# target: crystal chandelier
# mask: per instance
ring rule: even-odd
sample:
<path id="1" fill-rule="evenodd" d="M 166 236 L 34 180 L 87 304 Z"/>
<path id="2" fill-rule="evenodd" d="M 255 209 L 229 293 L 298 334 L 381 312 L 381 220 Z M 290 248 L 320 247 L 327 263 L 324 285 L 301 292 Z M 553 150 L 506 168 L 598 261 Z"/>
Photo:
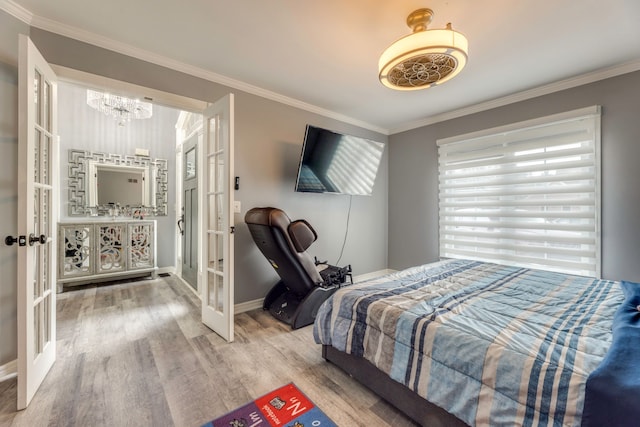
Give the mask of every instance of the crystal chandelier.
<path id="1" fill-rule="evenodd" d="M 129 98 L 122 96 L 105 93 L 92 90 L 87 90 L 87 104 L 91 107 L 107 115 L 115 118 L 120 126 L 124 126 L 124 124 L 132 119 L 146 119 L 152 117 L 152 104 L 147 102 L 142 102 L 138 100 Z"/>

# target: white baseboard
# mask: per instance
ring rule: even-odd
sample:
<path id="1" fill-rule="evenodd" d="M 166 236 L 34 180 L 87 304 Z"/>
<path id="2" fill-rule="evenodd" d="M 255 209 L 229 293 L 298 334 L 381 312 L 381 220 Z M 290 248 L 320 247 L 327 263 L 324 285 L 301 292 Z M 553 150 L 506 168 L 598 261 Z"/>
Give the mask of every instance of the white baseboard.
<path id="1" fill-rule="evenodd" d="M 236 314 L 262 308 L 263 306 L 264 298 L 258 299 L 241 303 L 235 305 L 234 309 Z M 363 281 L 382 276 L 391 273 L 395 272 L 398 270 L 388 269 L 380 270 L 368 273 L 357 275 L 353 277 L 354 283 Z"/>
<path id="2" fill-rule="evenodd" d="M 254 300 L 245 302 L 234 305 L 234 313 L 237 314 L 249 311 L 256 309 L 262 308 L 264 298 Z M 196 290 L 192 287 L 185 281 L 180 276 L 176 275 L 175 271 L 166 271 L 167 273 L 171 273 L 177 279 L 186 287 L 193 292 L 200 298 Z"/>
<path id="3" fill-rule="evenodd" d="M 366 273 L 354 276 L 353 279 L 354 283 L 360 282 L 378 277 L 395 272 L 398 270 L 388 269 L 381 269 L 383 270 L 373 271 L 375 272 Z"/>
<path id="4" fill-rule="evenodd" d="M 264 298 L 254 300 L 245 302 L 237 304 L 234 307 L 234 313 L 237 314 L 257 309 L 262 309 L 263 305 Z"/>
<path id="5" fill-rule="evenodd" d="M 263 304 L 264 298 L 257 299 L 237 304 L 234 307 L 234 313 L 238 314 L 253 310 L 262 308 Z M 397 271 L 392 269 L 384 269 L 376 271 L 362 274 L 354 276 L 353 279 L 354 283 L 382 276 Z M 187 287 L 194 292 L 196 291 L 190 286 L 180 277 L 175 274 L 175 268 L 171 267 L 163 267 L 158 270 L 158 274 L 164 272 L 173 274 L 178 279 Z"/>
<path id="6" fill-rule="evenodd" d="M 159 274 L 167 273 L 171 274 L 176 275 L 176 268 L 173 266 L 170 266 L 166 267 L 161 267 L 157 269 L 156 273 Z"/>
<path id="7" fill-rule="evenodd" d="M 261 309 L 263 305 L 264 298 L 258 299 L 241 303 L 235 305 L 234 309 L 236 314 L 237 314 L 257 309 Z M 358 275 L 354 276 L 353 279 L 354 283 L 363 281 L 382 276 L 391 273 L 395 272 L 398 270 L 388 269 L 384 269 L 372 272 Z"/>
<path id="8" fill-rule="evenodd" d="M 17 358 L 3 365 L 0 365 L 0 382 L 8 380 L 17 376 Z"/>

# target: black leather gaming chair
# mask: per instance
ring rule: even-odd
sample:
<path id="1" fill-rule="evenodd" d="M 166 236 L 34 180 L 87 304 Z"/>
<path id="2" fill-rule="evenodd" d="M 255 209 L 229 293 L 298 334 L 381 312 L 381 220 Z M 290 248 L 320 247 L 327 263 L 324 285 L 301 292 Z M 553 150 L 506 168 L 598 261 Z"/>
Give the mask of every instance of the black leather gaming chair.
<path id="1" fill-rule="evenodd" d="M 269 292 L 265 298 L 263 308 L 271 313 L 276 318 L 288 324 L 294 329 L 313 323 L 320 305 L 337 290 L 350 274 L 350 266 L 340 268 L 323 264 L 318 265 L 306 251 L 317 238 L 315 230 L 304 220 L 291 221 L 287 214 L 278 208 L 268 207 L 252 208 L 245 214 L 245 221 L 254 240 L 259 249 L 271 264 L 281 279 Z"/>

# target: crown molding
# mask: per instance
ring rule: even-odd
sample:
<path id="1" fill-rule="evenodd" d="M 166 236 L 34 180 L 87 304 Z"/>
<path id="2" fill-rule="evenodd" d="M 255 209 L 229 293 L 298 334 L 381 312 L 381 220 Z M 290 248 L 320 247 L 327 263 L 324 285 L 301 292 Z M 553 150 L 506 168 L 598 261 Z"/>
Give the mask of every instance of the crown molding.
<path id="1" fill-rule="evenodd" d="M 96 46 L 190 75 L 212 82 L 290 106 L 386 135 L 388 135 L 388 130 L 379 126 L 341 114 L 271 91 L 219 74 L 132 46 L 100 35 L 33 14 L 10 0 L 0 0 L 0 8 L 20 20 L 34 27 Z"/>
<path id="2" fill-rule="evenodd" d="M 31 26 L 132 57 L 238 90 L 316 114 L 386 135 L 391 135 L 503 106 L 624 74 L 640 70 L 640 59 L 598 70 L 513 94 L 443 113 L 434 115 L 396 127 L 388 129 L 329 110 L 219 74 L 160 55 L 133 46 L 46 18 L 35 15 L 26 9 L 10 0 L 0 0 L 0 9 L 8 13 Z"/>
<path id="3" fill-rule="evenodd" d="M 25 23 L 31 25 L 33 14 L 29 11 L 23 7 L 17 4 L 10 0 L 0 0 L 0 9 L 20 20 Z"/>
<path id="4" fill-rule="evenodd" d="M 414 129 L 492 109 L 537 97 L 572 88 L 617 76 L 640 70 L 640 60 L 635 60 L 563 80 L 528 90 L 520 92 L 444 113 L 435 115 L 388 130 L 390 135 Z"/>

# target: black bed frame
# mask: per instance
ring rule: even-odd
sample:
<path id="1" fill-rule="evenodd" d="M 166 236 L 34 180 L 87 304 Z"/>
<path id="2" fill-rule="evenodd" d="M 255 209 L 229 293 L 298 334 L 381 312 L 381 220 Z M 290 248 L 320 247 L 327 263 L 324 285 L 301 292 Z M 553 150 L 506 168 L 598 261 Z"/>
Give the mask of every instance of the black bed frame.
<path id="1" fill-rule="evenodd" d="M 322 352 L 323 358 L 339 367 L 351 376 L 383 398 L 419 424 L 426 427 L 463 427 L 468 425 L 443 409 L 426 400 L 408 388 L 393 380 L 386 374 L 378 369 L 367 360 L 347 354 L 327 345 L 322 345 Z"/>

